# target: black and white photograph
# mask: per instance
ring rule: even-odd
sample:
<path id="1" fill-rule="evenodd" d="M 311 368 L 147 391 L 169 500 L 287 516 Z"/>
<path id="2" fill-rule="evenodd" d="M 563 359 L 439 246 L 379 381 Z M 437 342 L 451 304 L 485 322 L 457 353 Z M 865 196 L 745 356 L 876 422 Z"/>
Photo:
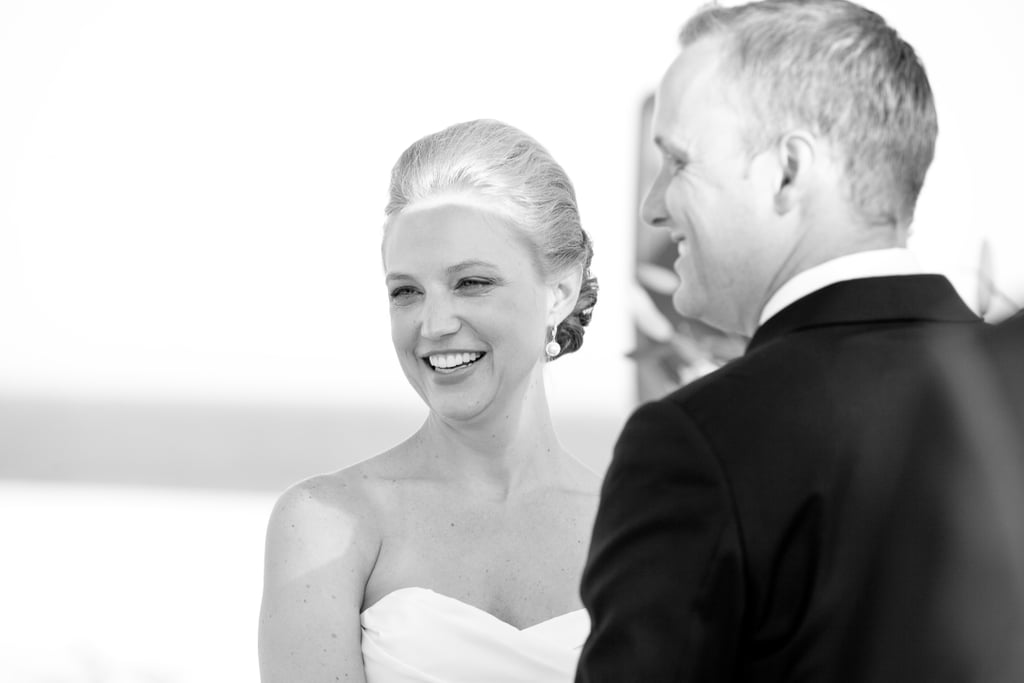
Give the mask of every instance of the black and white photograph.
<path id="1" fill-rule="evenodd" d="M 1024 673 L 1024 130 L 1024 5 L 1008 0 L 977 4 L 902 0 L 701 0 L 341 3 L 327 0 L 3 0 L 0 4 L 0 662 L 2 683 L 614 683 L 634 682 L 1021 683 Z"/>

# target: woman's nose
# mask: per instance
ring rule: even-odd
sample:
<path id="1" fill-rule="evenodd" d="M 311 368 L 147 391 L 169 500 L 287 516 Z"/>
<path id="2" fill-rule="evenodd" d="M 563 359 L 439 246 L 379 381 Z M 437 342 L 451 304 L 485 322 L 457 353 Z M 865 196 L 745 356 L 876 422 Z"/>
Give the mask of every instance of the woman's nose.
<path id="1" fill-rule="evenodd" d="M 454 333 L 458 331 L 461 325 L 452 302 L 446 297 L 431 297 L 426 300 L 422 309 L 421 330 L 421 335 L 426 338 L 435 340 Z"/>

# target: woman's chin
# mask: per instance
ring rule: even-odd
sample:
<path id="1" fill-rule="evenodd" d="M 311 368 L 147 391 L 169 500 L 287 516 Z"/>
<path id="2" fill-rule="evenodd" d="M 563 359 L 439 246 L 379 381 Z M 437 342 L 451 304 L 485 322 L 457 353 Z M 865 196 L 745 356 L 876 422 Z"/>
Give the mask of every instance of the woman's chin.
<path id="1" fill-rule="evenodd" d="M 463 426 L 484 420 L 488 417 L 490 402 L 479 401 L 433 400 L 428 404 L 432 414 L 446 424 Z"/>

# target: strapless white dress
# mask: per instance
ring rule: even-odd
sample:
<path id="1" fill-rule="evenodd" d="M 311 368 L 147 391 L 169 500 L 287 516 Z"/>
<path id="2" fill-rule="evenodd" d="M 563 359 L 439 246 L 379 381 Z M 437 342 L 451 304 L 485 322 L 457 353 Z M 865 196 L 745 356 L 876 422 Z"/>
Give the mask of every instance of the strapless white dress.
<path id="1" fill-rule="evenodd" d="M 361 614 L 363 659 L 367 683 L 569 683 L 573 681 L 580 652 L 590 630 L 589 616 L 583 609 L 564 614 L 521 630 L 476 607 L 425 588 L 411 587 L 392 591 Z"/>

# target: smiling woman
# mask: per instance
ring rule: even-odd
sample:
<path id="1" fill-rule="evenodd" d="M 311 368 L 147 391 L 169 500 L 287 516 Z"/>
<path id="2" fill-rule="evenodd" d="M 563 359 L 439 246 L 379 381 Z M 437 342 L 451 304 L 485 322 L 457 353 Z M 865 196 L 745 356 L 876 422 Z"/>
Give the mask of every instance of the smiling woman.
<path id="1" fill-rule="evenodd" d="M 592 246 L 581 226 L 573 187 L 563 170 L 534 139 L 497 120 L 458 124 L 419 140 L 403 153 L 393 171 L 382 250 L 390 303 L 392 339 L 404 373 L 430 411 L 416 434 L 384 453 L 334 473 L 311 478 L 285 491 L 275 507 L 268 529 L 263 604 L 260 625 L 260 662 L 263 682 L 306 680 L 328 674 L 348 680 L 389 681 L 401 670 L 409 680 L 471 681 L 509 679 L 557 683 L 570 681 L 590 623 L 576 595 L 598 494 L 599 477 L 566 451 L 557 438 L 549 412 L 543 377 L 544 363 L 579 348 L 596 299 L 596 280 L 589 274 Z"/>
<path id="2" fill-rule="evenodd" d="M 581 272 L 575 268 L 553 287 L 541 279 L 524 244 L 515 238 L 514 228 L 484 209 L 452 203 L 402 212 L 390 219 L 385 235 L 384 257 L 391 297 L 392 338 L 407 379 L 436 415 L 458 419 L 474 417 L 497 400 L 507 404 L 497 409 L 506 410 L 524 400 L 526 394 L 536 385 L 547 328 L 554 327 L 554 317 L 565 318 L 564 308 L 574 303 Z"/>

